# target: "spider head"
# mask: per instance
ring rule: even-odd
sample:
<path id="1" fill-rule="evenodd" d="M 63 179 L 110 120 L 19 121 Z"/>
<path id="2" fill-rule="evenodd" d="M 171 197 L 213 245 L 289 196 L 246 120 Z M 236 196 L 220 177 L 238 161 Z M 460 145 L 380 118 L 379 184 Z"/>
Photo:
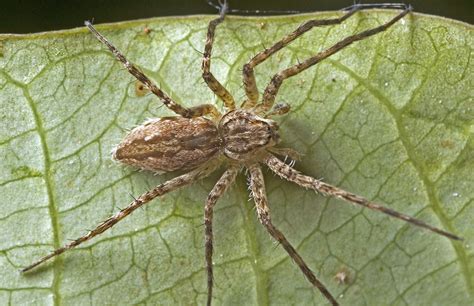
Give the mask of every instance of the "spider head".
<path id="1" fill-rule="evenodd" d="M 255 159 L 267 148 L 272 147 L 279 143 L 280 137 L 277 131 L 279 127 L 275 121 L 261 117 L 256 114 L 251 110 L 241 109 L 228 112 L 223 116 L 219 123 L 219 134 L 223 142 L 224 154 L 229 158 L 234 160 L 245 161 Z"/>

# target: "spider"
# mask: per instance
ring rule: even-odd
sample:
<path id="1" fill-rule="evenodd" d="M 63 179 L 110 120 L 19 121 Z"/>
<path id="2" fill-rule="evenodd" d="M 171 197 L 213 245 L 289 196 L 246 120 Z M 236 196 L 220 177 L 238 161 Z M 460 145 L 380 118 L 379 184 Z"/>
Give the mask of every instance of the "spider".
<path id="1" fill-rule="evenodd" d="M 211 54 L 217 26 L 223 22 L 228 8 L 228 1 L 219 1 L 219 17 L 209 22 L 202 62 L 202 76 L 206 84 L 225 105 L 225 113 L 220 113 L 214 105 L 208 104 L 187 108 L 175 102 L 134 65 L 88 21 L 84 23 L 98 40 L 104 44 L 132 75 L 163 102 L 163 104 L 178 116 L 150 119 L 132 130 L 113 151 L 113 158 L 122 163 L 155 172 L 188 171 L 163 183 L 139 196 L 131 203 L 84 235 L 57 249 L 22 270 L 26 272 L 54 257 L 87 241 L 109 229 L 137 209 L 157 197 L 190 184 L 209 175 L 222 165 L 226 165 L 226 169 L 208 195 L 204 210 L 205 244 L 205 256 L 207 276 L 207 305 L 211 305 L 213 288 L 213 210 L 218 200 L 234 181 L 239 172 L 245 168 L 249 177 L 249 184 L 259 221 L 268 232 L 285 250 L 313 286 L 317 288 L 332 305 L 338 305 L 337 301 L 325 286 L 315 275 L 282 232 L 273 225 L 267 198 L 261 164 L 265 164 L 270 170 L 281 177 L 302 187 L 383 213 L 455 240 L 463 240 L 458 236 L 334 186 L 299 172 L 276 156 L 299 158 L 298 153 L 288 148 L 279 147 L 278 123 L 272 117 L 287 114 L 290 110 L 289 104 L 274 104 L 279 88 L 285 80 L 309 68 L 353 43 L 384 31 L 408 14 L 413 8 L 408 4 L 355 4 L 343 10 L 344 14 L 337 18 L 320 20 L 309 20 L 271 46 L 258 53 L 243 66 L 243 81 L 246 97 L 238 109 L 232 95 L 211 73 Z M 359 11 L 373 8 L 384 8 L 402 10 L 398 14 L 384 24 L 347 37 L 325 50 L 275 74 L 265 89 L 260 100 L 254 73 L 254 68 L 303 34 L 315 27 L 340 24 Z"/>

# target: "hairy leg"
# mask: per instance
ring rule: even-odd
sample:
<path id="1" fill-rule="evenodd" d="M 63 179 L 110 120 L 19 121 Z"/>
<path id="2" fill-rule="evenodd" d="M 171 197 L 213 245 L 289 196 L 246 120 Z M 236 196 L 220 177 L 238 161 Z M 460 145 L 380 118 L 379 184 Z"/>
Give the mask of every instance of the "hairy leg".
<path id="1" fill-rule="evenodd" d="M 144 74 L 132 63 L 110 42 L 101 34 L 97 31 L 89 21 L 85 21 L 85 24 L 88 28 L 96 37 L 100 41 L 108 47 L 108 48 L 113 54 L 122 64 L 128 71 L 131 74 L 161 100 L 164 104 L 167 107 L 174 112 L 186 118 L 196 117 L 202 115 L 203 111 L 212 110 L 208 107 L 198 108 L 200 107 L 192 108 L 187 108 L 182 106 L 173 100 L 165 93 L 150 79 Z"/>
<path id="2" fill-rule="evenodd" d="M 297 38 L 315 27 L 333 25 L 342 23 L 356 12 L 362 10 L 376 8 L 403 9 L 407 7 L 403 4 L 356 4 L 343 10 L 347 12 L 340 17 L 330 19 L 310 20 L 305 22 L 292 32 L 281 39 L 270 47 L 256 54 L 248 63 L 243 66 L 243 80 L 247 99 L 244 104 L 243 108 L 249 108 L 255 106 L 258 100 L 259 95 L 254 73 L 254 68 L 266 60 L 272 55 L 280 50 Z"/>
<path id="3" fill-rule="evenodd" d="M 202 69 L 203 71 L 202 76 L 209 88 L 223 101 L 225 106 L 227 110 L 231 110 L 235 109 L 235 104 L 234 99 L 228 91 L 214 76 L 210 71 L 212 46 L 213 45 L 216 27 L 224 20 L 226 11 L 228 7 L 227 1 L 223 1 L 225 2 L 220 2 L 220 16 L 209 23 L 206 41 L 205 48 L 202 61 Z"/>
<path id="4" fill-rule="evenodd" d="M 214 119 L 214 120 L 219 121 L 222 117 L 222 115 L 213 104 L 201 104 L 201 105 L 195 106 L 190 108 L 191 113 L 193 114 L 192 117 L 200 117 L 206 115 L 208 115 Z"/>
<path id="5" fill-rule="evenodd" d="M 213 233 L 212 229 L 213 215 L 213 209 L 218 199 L 223 195 L 227 188 L 231 185 L 239 171 L 239 168 L 233 167 L 225 171 L 224 173 L 215 185 L 208 196 L 205 207 L 205 215 L 204 219 L 205 229 L 205 252 L 207 275 L 207 289 L 208 287 L 207 305 L 211 306 L 213 283 L 213 265 L 212 261 L 213 249 Z"/>
<path id="6" fill-rule="evenodd" d="M 96 236 L 101 234 L 110 228 L 130 214 L 135 210 L 157 197 L 187 185 L 212 173 L 220 164 L 215 161 L 210 161 L 209 163 L 199 168 L 165 182 L 161 184 L 149 191 L 141 195 L 126 207 L 122 209 L 114 215 L 102 222 L 94 229 L 90 231 L 85 235 L 76 239 L 69 243 L 55 250 L 48 255 L 41 258 L 32 264 L 22 270 L 22 272 L 26 272 L 41 264 L 49 259 L 61 254 L 68 250 L 73 248 L 91 239 Z"/>
<path id="7" fill-rule="evenodd" d="M 346 191 L 339 188 L 323 182 L 312 177 L 304 175 L 299 172 L 272 155 L 269 155 L 265 160 L 265 162 L 272 171 L 281 177 L 287 180 L 295 183 L 305 188 L 309 188 L 327 195 L 333 196 L 346 201 L 374 210 L 379 211 L 390 216 L 403 220 L 412 224 L 426 229 L 454 240 L 462 240 L 462 238 L 453 234 L 437 228 L 417 219 L 372 202 L 362 197 Z"/>
<path id="8" fill-rule="evenodd" d="M 393 8 L 403 8 L 403 11 L 387 22 L 377 27 L 349 36 L 335 44 L 329 48 L 299 63 L 279 72 L 273 76 L 270 82 L 265 89 L 262 102 L 256 106 L 263 112 L 270 110 L 273 105 L 279 89 L 284 80 L 297 74 L 316 64 L 341 50 L 354 42 L 362 40 L 376 34 L 384 31 L 406 15 L 412 10 L 411 5 L 395 4 Z M 371 8 L 374 6 L 359 5 L 355 4 L 345 16 L 349 15 L 350 16 L 352 12 L 359 9 Z M 278 42 L 276 46 L 281 49 L 285 44 L 281 43 L 281 47 Z M 269 56 L 261 55 L 262 61 Z M 244 67 L 244 76 L 246 73 Z M 266 54 L 264 50 L 262 54 Z M 290 34 L 289 36 L 294 39 Z M 381 7 L 387 7 L 386 5 Z"/>
<path id="9" fill-rule="evenodd" d="M 288 241 L 284 235 L 272 224 L 268 204 L 263 177 L 260 165 L 254 164 L 248 167 L 250 174 L 250 186 L 253 198 L 255 202 L 258 218 L 261 224 L 263 225 L 273 238 L 279 242 L 298 266 L 309 281 L 330 301 L 332 305 L 339 305 L 338 303 L 328 290 L 317 278 L 294 248 Z"/>

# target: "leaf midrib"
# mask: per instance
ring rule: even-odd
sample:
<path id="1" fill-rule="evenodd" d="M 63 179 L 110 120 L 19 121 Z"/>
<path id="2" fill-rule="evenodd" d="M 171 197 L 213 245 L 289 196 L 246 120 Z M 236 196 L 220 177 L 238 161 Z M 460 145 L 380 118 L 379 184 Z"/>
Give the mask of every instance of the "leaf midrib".
<path id="1" fill-rule="evenodd" d="M 57 215 L 58 211 L 54 196 L 54 184 L 52 178 L 51 167 L 52 163 L 46 139 L 46 132 L 39 112 L 27 88 L 27 85 L 20 83 L 12 78 L 4 72 L 2 72 L 3 75 L 8 81 L 22 89 L 25 98 L 28 103 L 28 105 L 32 112 L 37 134 L 40 140 L 43 158 L 44 168 L 44 173 L 43 178 L 45 182 L 47 196 L 48 198 L 48 209 L 51 220 L 51 224 L 53 232 L 53 247 L 55 249 L 60 247 L 59 228 L 59 223 Z M 55 258 L 53 268 L 53 279 L 52 288 L 54 305 L 60 305 L 61 301 L 60 284 L 61 272 L 63 265 L 63 261 L 61 256 Z"/>

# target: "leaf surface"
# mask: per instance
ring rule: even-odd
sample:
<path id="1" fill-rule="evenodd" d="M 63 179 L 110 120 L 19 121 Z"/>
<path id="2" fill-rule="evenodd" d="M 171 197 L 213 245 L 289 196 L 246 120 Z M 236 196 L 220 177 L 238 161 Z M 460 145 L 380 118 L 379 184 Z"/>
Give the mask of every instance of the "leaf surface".
<path id="1" fill-rule="evenodd" d="M 345 305 L 467 305 L 474 301 L 474 204 L 474 94 L 473 59 L 474 36 L 472 26 L 446 19 L 411 14 L 386 32 L 355 44 L 284 83 L 276 101 L 290 103 L 293 112 L 279 118 L 283 145 L 298 150 L 304 157 L 295 167 L 301 171 L 465 237 L 465 242 L 454 242 L 383 215 L 315 194 L 277 178 L 265 170 L 267 189 L 274 222 L 284 232 L 323 283 Z M 206 296 L 203 232 L 203 202 L 220 173 L 150 203 L 104 234 L 25 276 L 17 271 L 57 246 L 81 235 L 152 186 L 171 178 L 176 174 L 155 175 L 120 166 L 110 159 L 110 152 L 128 130 L 150 117 L 173 115 L 153 95 L 137 96 L 134 80 L 90 33 L 83 29 L 22 36 L 0 35 L 0 192 L 3 205 L 0 214 L 0 301 L 12 304 L 100 305 L 105 304 L 204 304 Z M 243 173 L 217 206 L 215 214 L 215 304 L 318 305 L 326 303 L 318 291 L 312 288 L 281 247 L 275 245 L 257 221 Z M 210 15 L 179 18 L 163 18 L 98 26 L 99 30 L 177 101 L 187 106 L 213 102 L 222 110 L 222 105 L 201 80 L 200 60 Z M 250 57 L 310 18 L 327 18 L 337 13 L 282 17 L 229 18 L 218 28 L 211 69 L 240 103 L 244 99 L 240 68 Z M 380 24 L 395 12 L 372 11 L 355 15 L 343 25 L 312 30 L 255 69 L 260 91 L 274 73 L 310 56 L 353 33 Z M 347 273 L 348 281 L 338 285 L 336 273 Z"/>

